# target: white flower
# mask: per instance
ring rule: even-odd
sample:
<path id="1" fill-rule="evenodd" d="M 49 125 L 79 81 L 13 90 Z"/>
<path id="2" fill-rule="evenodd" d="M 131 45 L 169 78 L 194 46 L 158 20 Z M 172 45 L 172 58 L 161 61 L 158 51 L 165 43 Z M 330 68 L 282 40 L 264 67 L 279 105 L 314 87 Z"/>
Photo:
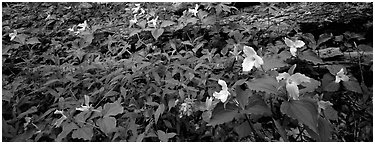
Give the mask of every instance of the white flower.
<path id="1" fill-rule="evenodd" d="M 218 82 L 218 84 L 222 86 L 222 90 L 218 93 L 219 92 L 214 92 L 213 95 L 215 98 L 219 99 L 224 103 L 227 99 L 230 94 L 228 90 L 228 89 L 227 85 L 225 81 L 219 79 Z"/>
<path id="2" fill-rule="evenodd" d="M 318 100 L 318 112 L 321 113 L 321 109 L 323 109 L 323 110 L 327 108 L 328 106 L 332 106 L 333 104 L 328 101 L 324 101 L 320 100 L 319 102 Z"/>
<path id="3" fill-rule="evenodd" d="M 132 8 L 132 13 L 137 13 L 138 12 L 140 8 L 140 4 L 135 4 L 136 7 L 134 8 Z"/>
<path id="4" fill-rule="evenodd" d="M 197 16 L 199 6 L 200 5 L 196 4 L 194 9 L 189 9 L 188 11 L 189 13 L 193 13 L 194 16 Z"/>
<path id="5" fill-rule="evenodd" d="M 206 106 L 206 110 L 209 110 L 211 108 L 212 104 L 214 98 L 212 97 L 207 97 L 206 100 L 205 104 Z"/>
<path id="6" fill-rule="evenodd" d="M 56 127 L 60 127 L 60 126 L 65 119 L 67 119 L 67 118 L 63 113 L 63 111 L 56 110 L 54 113 L 55 114 L 60 114 L 63 116 L 57 120 L 53 125 Z"/>
<path id="7" fill-rule="evenodd" d="M 156 18 L 151 20 L 147 22 L 148 24 L 152 23 L 151 26 L 152 27 L 156 27 L 157 22 L 158 18 L 158 15 Z"/>
<path id="8" fill-rule="evenodd" d="M 242 65 L 243 69 L 243 71 L 250 71 L 253 67 L 254 65 L 256 68 L 260 68 L 260 66 L 264 63 L 261 57 L 257 55 L 257 54 L 253 48 L 248 46 L 244 46 L 243 51 L 245 53 L 246 57 L 243 61 Z"/>
<path id="9" fill-rule="evenodd" d="M 9 33 L 9 37 L 12 38 L 10 40 L 12 41 L 17 35 L 17 31 L 15 29 L 13 33 Z"/>
<path id="10" fill-rule="evenodd" d="M 78 26 L 76 27 L 80 27 L 82 28 L 78 28 L 76 29 L 80 32 L 84 31 L 87 27 L 88 25 L 87 26 L 87 22 L 85 19 L 84 23 L 76 25 Z"/>
<path id="11" fill-rule="evenodd" d="M 304 82 L 310 82 L 310 78 L 302 74 L 298 73 L 296 73 L 291 76 L 287 73 L 285 72 L 280 74 L 276 77 L 277 81 L 279 81 L 285 79 L 286 79 L 286 89 L 290 98 L 292 98 L 294 100 L 298 100 L 299 98 L 299 92 L 298 85 L 299 85 Z"/>
<path id="12" fill-rule="evenodd" d="M 344 70 L 342 67 L 341 69 L 336 75 L 335 83 L 339 83 L 341 81 L 348 81 L 349 79 L 349 77 L 348 76 L 344 74 Z"/>
<path id="13" fill-rule="evenodd" d="M 130 25 L 128 26 L 130 27 L 134 24 L 138 22 L 136 16 L 137 15 L 134 15 L 134 19 L 129 20 Z"/>
<path id="14" fill-rule="evenodd" d="M 290 51 L 293 56 L 296 56 L 297 48 L 300 48 L 304 46 L 305 44 L 303 41 L 299 40 L 294 41 L 294 42 L 291 40 L 285 37 L 284 41 L 289 48 L 290 46 Z"/>
<path id="15" fill-rule="evenodd" d="M 76 108 L 76 110 L 83 111 L 88 111 L 91 107 L 91 105 L 89 105 L 90 98 L 88 97 L 90 96 L 84 95 L 85 103 L 85 105 L 81 105 L 81 107 L 80 108 Z"/>

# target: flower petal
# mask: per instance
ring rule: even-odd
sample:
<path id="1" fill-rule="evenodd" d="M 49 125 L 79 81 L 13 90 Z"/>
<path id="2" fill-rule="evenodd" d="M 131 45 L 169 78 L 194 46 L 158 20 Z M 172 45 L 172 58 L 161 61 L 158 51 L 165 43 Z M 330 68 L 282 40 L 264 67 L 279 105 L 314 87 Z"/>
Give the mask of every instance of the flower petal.
<path id="1" fill-rule="evenodd" d="M 281 73 L 279 73 L 279 74 L 276 78 L 276 79 L 278 82 L 285 79 L 287 79 L 291 76 L 287 73 L 285 72 Z"/>
<path id="2" fill-rule="evenodd" d="M 294 47 L 294 42 L 286 37 L 284 39 L 285 44 L 289 47 Z"/>
<path id="3" fill-rule="evenodd" d="M 304 42 L 300 40 L 296 40 L 294 43 L 294 45 L 296 48 L 300 48 L 304 46 L 306 44 Z"/>
<path id="4" fill-rule="evenodd" d="M 250 57 L 246 57 L 243 61 L 242 65 L 243 71 L 248 72 L 246 71 L 251 71 L 251 70 L 255 64 L 255 60 L 256 61 L 254 58 Z"/>
<path id="5" fill-rule="evenodd" d="M 286 85 L 286 89 L 289 95 L 289 97 L 290 97 L 294 100 L 298 100 L 299 98 L 299 90 L 297 84 L 294 82 L 289 83 L 289 81 Z"/>
<path id="6" fill-rule="evenodd" d="M 211 108 L 213 100 L 213 97 L 207 97 L 206 100 L 205 105 L 206 103 L 206 110 L 209 110 Z"/>
<path id="7" fill-rule="evenodd" d="M 256 68 L 260 68 L 260 66 L 264 64 L 264 62 L 262 58 L 260 56 L 256 55 L 254 56 L 255 60 L 255 66 Z"/>
<path id="8" fill-rule="evenodd" d="M 222 101 L 223 103 L 227 100 L 229 93 L 227 90 L 222 90 L 218 93 L 219 92 L 214 92 L 213 95 L 214 97 Z"/>
<path id="9" fill-rule="evenodd" d="M 257 55 L 255 51 L 252 47 L 246 46 L 244 46 L 243 51 L 247 57 L 254 57 L 252 56 Z"/>
<path id="10" fill-rule="evenodd" d="M 341 70 L 337 73 L 335 81 L 335 83 L 339 83 L 341 81 L 348 81 L 349 79 L 349 77 L 348 76 L 344 74 L 344 70 L 342 67 Z"/>
<path id="11" fill-rule="evenodd" d="M 289 79 L 293 82 L 297 84 L 295 85 L 298 85 L 304 82 L 310 82 L 310 78 L 300 73 L 297 73 L 293 74 Z"/>
<path id="12" fill-rule="evenodd" d="M 228 89 L 227 86 L 226 82 L 223 80 L 219 79 L 218 82 L 219 85 L 221 85 L 223 90 L 227 90 Z"/>
<path id="13" fill-rule="evenodd" d="M 292 56 L 296 56 L 297 49 L 295 48 L 297 47 L 290 47 L 290 52 Z"/>

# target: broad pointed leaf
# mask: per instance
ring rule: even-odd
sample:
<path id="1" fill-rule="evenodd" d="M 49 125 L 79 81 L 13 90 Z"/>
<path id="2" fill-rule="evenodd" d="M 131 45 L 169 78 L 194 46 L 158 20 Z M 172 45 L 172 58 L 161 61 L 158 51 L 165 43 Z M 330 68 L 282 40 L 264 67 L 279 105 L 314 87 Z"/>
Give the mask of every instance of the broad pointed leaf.
<path id="1" fill-rule="evenodd" d="M 162 27 L 162 28 L 170 26 L 175 24 L 175 22 L 167 20 L 165 20 L 161 23 L 160 27 Z"/>
<path id="2" fill-rule="evenodd" d="M 323 77 L 322 82 L 322 86 L 324 90 L 325 91 L 334 92 L 338 90 L 340 86 L 340 84 L 339 83 L 335 83 L 335 79 L 330 73 L 326 73 Z"/>
<path id="3" fill-rule="evenodd" d="M 124 112 L 123 110 L 123 106 L 120 105 L 119 101 L 117 101 L 113 103 L 107 103 L 105 104 L 103 109 L 102 114 L 105 117 L 114 116 L 118 114 L 120 114 Z"/>
<path id="4" fill-rule="evenodd" d="M 330 122 L 325 119 L 321 117 L 319 117 L 318 120 L 318 129 L 319 139 L 316 141 L 323 142 L 327 142 L 331 141 L 331 137 L 332 127 Z"/>
<path id="5" fill-rule="evenodd" d="M 285 101 L 283 102 L 280 108 L 281 112 L 287 115 L 292 118 L 296 119 L 300 122 L 306 125 L 310 128 L 315 132 L 318 132 L 317 125 L 318 127 L 318 123 L 317 119 L 318 117 L 317 104 L 313 100 L 303 99 L 299 100 L 297 100 Z"/>
<path id="6" fill-rule="evenodd" d="M 92 139 L 93 135 L 93 127 L 91 126 L 85 126 L 83 127 L 78 129 L 74 131 L 73 130 L 72 137 L 73 138 L 74 138 L 86 140 L 90 141 Z"/>
<path id="7" fill-rule="evenodd" d="M 336 120 L 337 122 L 338 118 L 338 115 L 336 110 L 334 110 L 332 106 L 328 106 L 324 111 L 324 115 L 325 117 L 326 118 L 330 120 Z"/>
<path id="8" fill-rule="evenodd" d="M 113 132 L 113 131 L 116 127 L 116 119 L 112 117 L 104 117 L 99 119 L 98 119 L 96 123 L 99 126 L 100 130 L 107 134 L 111 133 L 109 132 Z"/>
<path id="9" fill-rule="evenodd" d="M 249 90 L 262 91 L 271 94 L 277 94 L 277 89 L 278 83 L 275 78 L 268 76 L 266 76 L 262 78 L 259 78 L 252 80 L 248 82 L 245 83 L 248 85 Z"/>
<path id="10" fill-rule="evenodd" d="M 168 142 L 169 139 L 174 137 L 176 134 L 177 133 L 165 133 L 164 131 L 158 130 L 157 129 L 157 133 L 159 140 L 161 140 L 163 142 Z"/>
<path id="11" fill-rule="evenodd" d="M 228 103 L 226 105 L 224 109 L 224 103 L 218 103 L 214 109 L 212 113 L 212 115 L 211 119 L 208 124 L 209 125 L 215 126 L 216 125 L 232 121 L 234 117 L 238 115 L 238 106 L 237 108 L 234 104 Z"/>
<path id="12" fill-rule="evenodd" d="M 262 66 L 265 71 L 272 70 L 270 69 L 285 67 L 289 65 L 283 61 L 285 60 L 283 60 L 277 56 L 265 56 L 267 57 L 263 57 L 264 63 Z"/>
<path id="13" fill-rule="evenodd" d="M 333 37 L 332 34 L 330 34 L 324 33 L 326 34 L 321 34 L 319 37 L 318 41 L 317 42 L 317 46 L 329 40 Z"/>
<path id="14" fill-rule="evenodd" d="M 156 39 L 154 40 L 156 40 L 163 34 L 164 30 L 165 29 L 155 29 L 151 31 L 152 36 Z"/>
<path id="15" fill-rule="evenodd" d="M 255 95 L 255 94 L 249 97 L 249 103 L 245 110 L 242 110 L 241 113 L 252 114 L 260 115 L 264 116 L 268 116 L 272 115 L 271 109 L 268 106 L 264 101 L 260 95 Z"/>
<path id="16" fill-rule="evenodd" d="M 343 81 L 343 84 L 346 89 L 351 91 L 354 92 L 362 94 L 363 93 L 360 85 L 357 81 L 353 81 L 351 78 L 349 81 Z"/>
<path id="17" fill-rule="evenodd" d="M 162 103 L 163 104 L 159 104 L 159 105 L 155 113 L 154 112 L 155 120 L 156 125 L 157 123 L 159 118 L 162 113 L 164 112 L 165 108 L 164 104 Z"/>
<path id="18" fill-rule="evenodd" d="M 57 142 L 61 142 L 63 138 L 65 138 L 68 134 L 74 130 L 80 128 L 74 123 L 69 123 L 65 125 L 63 125 L 62 132 L 57 136 L 56 140 Z"/>
<path id="19" fill-rule="evenodd" d="M 236 99 L 237 99 L 239 103 L 241 108 L 243 109 L 247 106 L 249 98 L 252 94 L 252 91 L 248 89 L 244 90 L 242 90 L 241 86 L 237 85 L 235 89 L 236 95 Z"/>
<path id="20" fill-rule="evenodd" d="M 234 129 L 237 134 L 238 134 L 239 138 L 242 138 L 247 136 L 251 134 L 251 130 L 250 132 L 251 129 L 249 123 L 245 121 L 246 122 L 244 122 L 240 125 L 236 126 Z"/>
<path id="21" fill-rule="evenodd" d="M 308 61 L 313 63 L 314 64 L 322 64 L 323 62 L 323 60 L 316 54 L 311 50 L 307 50 L 303 52 L 301 52 L 303 53 L 299 55 L 299 57 L 300 59 Z"/>
<path id="22" fill-rule="evenodd" d="M 300 94 L 302 94 L 308 92 L 313 92 L 320 86 L 320 82 L 312 78 L 310 78 L 310 82 L 305 83 L 301 83 L 301 85 L 302 85 L 306 88 L 304 88 L 300 90 Z"/>

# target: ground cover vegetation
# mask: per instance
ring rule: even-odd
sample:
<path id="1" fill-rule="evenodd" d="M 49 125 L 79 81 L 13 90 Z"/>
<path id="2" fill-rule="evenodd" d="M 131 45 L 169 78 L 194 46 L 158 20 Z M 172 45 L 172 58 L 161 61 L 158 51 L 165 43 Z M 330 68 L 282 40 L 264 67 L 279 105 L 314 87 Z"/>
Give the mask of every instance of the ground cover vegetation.
<path id="1" fill-rule="evenodd" d="M 372 50 L 372 3 L 196 3 L 190 2 L 174 3 L 12 3 L 2 3 L 2 140 L 27 142 L 46 141 L 60 141 L 64 142 L 79 141 L 168 141 L 172 142 L 187 141 L 256 141 L 260 142 L 285 141 L 373 141 L 373 107 L 372 76 L 373 71 Z"/>

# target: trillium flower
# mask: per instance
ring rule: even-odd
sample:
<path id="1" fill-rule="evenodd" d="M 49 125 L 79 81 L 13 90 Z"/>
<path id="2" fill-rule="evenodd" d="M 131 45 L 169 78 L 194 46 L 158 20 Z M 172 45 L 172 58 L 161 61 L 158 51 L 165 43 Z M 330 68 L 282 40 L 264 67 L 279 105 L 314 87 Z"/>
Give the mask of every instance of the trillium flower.
<path id="1" fill-rule="evenodd" d="M 324 101 L 320 100 L 322 101 L 318 101 L 318 112 L 321 113 L 321 109 L 323 109 L 323 110 L 327 108 L 328 106 L 332 106 L 333 104 L 328 101 Z"/>
<path id="2" fill-rule="evenodd" d="M 158 15 L 156 18 L 151 20 L 146 23 L 150 24 L 151 22 L 151 27 L 156 27 L 157 22 L 158 18 Z"/>
<path id="3" fill-rule="evenodd" d="M 335 83 L 339 83 L 341 81 L 348 81 L 349 79 L 349 77 L 348 76 L 344 74 L 344 70 L 342 67 L 341 69 L 336 75 Z"/>
<path id="4" fill-rule="evenodd" d="M 218 82 L 218 84 L 222 86 L 222 90 L 219 92 L 214 92 L 213 95 L 215 98 L 219 99 L 224 103 L 227 99 L 230 94 L 228 90 L 228 89 L 227 85 L 225 81 L 219 79 Z"/>
<path id="5" fill-rule="evenodd" d="M 290 51 L 293 56 L 296 56 L 297 48 L 300 48 L 304 46 L 305 44 L 303 41 L 299 40 L 293 41 L 285 37 L 284 41 L 289 48 L 290 46 Z"/>
<path id="6" fill-rule="evenodd" d="M 130 25 L 128 26 L 130 27 L 134 24 L 138 22 L 136 16 L 137 15 L 134 15 L 134 19 L 129 20 Z"/>
<path id="7" fill-rule="evenodd" d="M 80 108 L 76 108 L 76 110 L 83 111 L 88 111 L 91 107 L 91 105 L 89 105 L 90 98 L 88 97 L 90 96 L 84 95 L 85 103 L 84 104 L 86 105 L 81 105 L 81 107 Z"/>
<path id="8" fill-rule="evenodd" d="M 206 100 L 205 104 L 206 108 L 206 110 L 209 110 L 211 108 L 212 104 L 214 98 L 212 97 L 207 97 Z"/>
<path id="9" fill-rule="evenodd" d="M 61 123 L 66 119 L 68 118 L 63 114 L 63 111 L 56 110 L 54 113 L 55 114 L 60 114 L 63 116 L 57 120 L 53 125 L 56 127 L 60 127 Z"/>
<path id="10" fill-rule="evenodd" d="M 288 73 L 285 72 L 280 74 L 276 77 L 277 81 L 282 81 L 280 80 L 286 79 L 286 89 L 290 98 L 292 98 L 294 100 L 298 100 L 299 98 L 299 92 L 298 85 L 299 85 L 304 82 L 310 82 L 310 78 L 302 74 L 298 73 L 296 73 L 290 76 Z"/>
<path id="11" fill-rule="evenodd" d="M 87 26 L 87 22 L 85 19 L 84 23 L 76 25 L 78 26 L 76 27 L 80 27 L 82 28 L 77 28 L 77 30 L 81 32 L 85 30 L 86 29 L 88 25 Z"/>
<path id="12" fill-rule="evenodd" d="M 194 9 L 189 9 L 188 11 L 189 13 L 193 13 L 194 16 L 197 16 L 199 6 L 200 5 L 196 4 Z"/>
<path id="13" fill-rule="evenodd" d="M 260 66 L 264 63 L 261 57 L 257 55 L 257 54 L 253 48 L 248 46 L 244 46 L 243 51 L 245 53 L 246 57 L 243 61 L 242 65 L 243 69 L 243 71 L 250 71 L 253 67 L 254 65 L 256 68 L 260 68 Z"/>
<path id="14" fill-rule="evenodd" d="M 136 7 L 134 8 L 132 8 L 132 13 L 137 13 L 138 12 L 140 8 L 140 4 L 135 4 Z"/>
<path id="15" fill-rule="evenodd" d="M 17 35 L 17 31 L 15 29 L 14 32 L 9 34 L 9 36 L 11 39 L 10 38 L 11 42 Z"/>

